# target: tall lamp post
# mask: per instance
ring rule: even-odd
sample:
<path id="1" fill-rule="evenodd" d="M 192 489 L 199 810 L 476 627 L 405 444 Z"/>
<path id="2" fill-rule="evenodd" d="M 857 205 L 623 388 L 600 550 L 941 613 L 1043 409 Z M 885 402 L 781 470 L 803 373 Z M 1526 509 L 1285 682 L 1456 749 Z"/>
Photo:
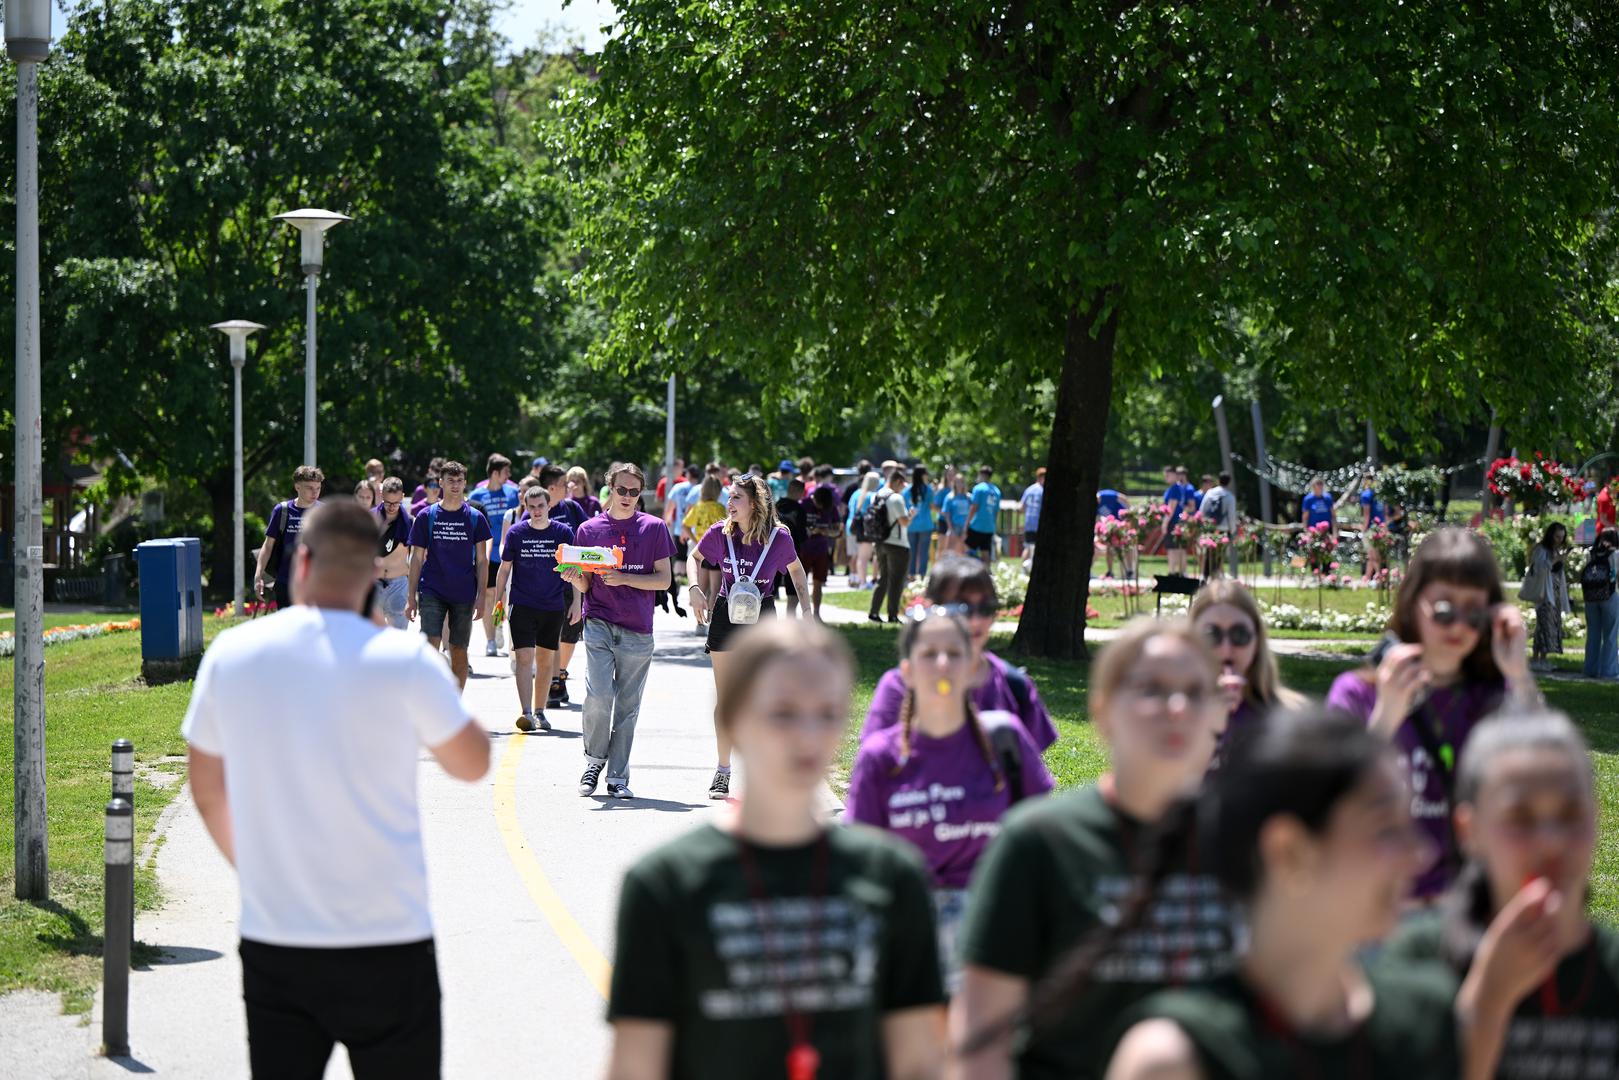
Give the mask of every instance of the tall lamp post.
<path id="1" fill-rule="evenodd" d="M 233 568 L 232 594 L 234 615 L 239 618 L 244 615 L 244 587 L 245 559 L 243 525 L 244 504 L 243 477 L 242 372 L 245 363 L 247 338 L 265 326 L 244 320 L 231 320 L 214 324 L 210 327 L 227 335 L 229 339 L 229 358 L 233 373 L 233 407 L 234 427 L 233 450 Z"/>
<path id="2" fill-rule="evenodd" d="M 316 466 L 316 296 L 318 281 L 323 265 L 323 238 L 326 231 L 336 225 L 353 219 L 345 215 L 320 209 L 304 208 L 274 216 L 276 220 L 287 222 L 297 228 L 301 237 L 301 265 L 306 281 L 306 341 L 304 465 Z"/>
<path id="3" fill-rule="evenodd" d="M 36 67 L 49 56 L 51 0 L 4 0 L 6 54 L 17 64 L 17 159 L 15 345 L 16 367 L 14 522 L 12 541 L 15 580 L 14 725 L 14 849 L 15 895 L 20 900 L 45 901 L 49 894 L 44 733 L 42 469 L 37 141 L 38 88 Z"/>

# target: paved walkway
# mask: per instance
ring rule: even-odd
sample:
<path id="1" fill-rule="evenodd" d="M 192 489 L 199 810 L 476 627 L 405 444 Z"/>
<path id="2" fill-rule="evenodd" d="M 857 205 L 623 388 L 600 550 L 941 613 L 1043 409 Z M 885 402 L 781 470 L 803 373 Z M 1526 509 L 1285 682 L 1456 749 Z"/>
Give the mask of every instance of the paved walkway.
<path id="1" fill-rule="evenodd" d="M 482 658 L 482 638 L 476 633 L 467 702 L 494 735 L 496 759 L 488 778 L 470 785 L 449 780 L 424 753 L 420 790 L 444 1004 L 446 1077 L 592 1077 L 603 1069 L 609 1034 L 603 1016 L 618 886 L 625 869 L 645 851 L 721 812 L 705 798 L 713 767 L 711 670 L 691 623 L 658 613 L 656 654 L 638 726 L 632 765 L 633 800 L 581 799 L 574 789 L 583 766 L 578 707 L 547 712 L 556 730 L 546 736 L 522 736 L 511 728 L 517 707 L 508 658 Z M 115 1062 L 93 1057 L 100 1038 L 100 1002 L 89 1025 L 60 1015 L 49 995 L 11 995 L 0 1007 L 0 1073 L 47 1080 L 116 1077 L 144 1071 L 163 1077 L 220 1080 L 248 1076 L 235 925 L 238 902 L 234 874 L 212 846 L 188 796 L 177 801 L 156 861 L 166 903 L 138 920 L 137 938 L 165 949 L 170 959 L 131 976 L 131 1059 Z M 340 1050 L 326 1076 L 334 1079 L 351 1075 Z M 583 651 L 572 692 L 583 697 Z"/>

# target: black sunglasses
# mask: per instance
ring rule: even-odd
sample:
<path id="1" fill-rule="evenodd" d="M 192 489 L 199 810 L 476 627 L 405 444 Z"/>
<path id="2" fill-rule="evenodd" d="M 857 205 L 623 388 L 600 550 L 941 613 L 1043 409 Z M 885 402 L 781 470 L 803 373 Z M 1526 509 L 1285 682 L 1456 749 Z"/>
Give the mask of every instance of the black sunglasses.
<path id="1" fill-rule="evenodd" d="M 1213 647 L 1218 648 L 1228 641 L 1233 647 L 1242 648 L 1252 643 L 1256 636 L 1253 630 L 1243 623 L 1225 627 L 1215 624 L 1207 624 L 1202 627 L 1203 633 Z"/>
<path id="2" fill-rule="evenodd" d="M 951 616 L 960 618 L 981 617 L 992 618 L 999 614 L 999 606 L 990 600 L 976 604 L 958 603 L 936 604 L 917 603 L 907 610 L 907 617 L 917 621 L 933 616 Z"/>
<path id="3" fill-rule="evenodd" d="M 621 497 L 626 498 L 634 498 L 639 496 L 643 489 L 630 489 L 620 486 L 615 486 L 613 490 Z"/>
<path id="4" fill-rule="evenodd" d="M 1493 609 L 1489 607 L 1473 607 L 1463 611 L 1447 600 L 1439 600 L 1425 606 L 1429 617 L 1440 627 L 1451 627 L 1460 621 L 1476 632 L 1481 632 L 1488 627 L 1493 616 Z"/>

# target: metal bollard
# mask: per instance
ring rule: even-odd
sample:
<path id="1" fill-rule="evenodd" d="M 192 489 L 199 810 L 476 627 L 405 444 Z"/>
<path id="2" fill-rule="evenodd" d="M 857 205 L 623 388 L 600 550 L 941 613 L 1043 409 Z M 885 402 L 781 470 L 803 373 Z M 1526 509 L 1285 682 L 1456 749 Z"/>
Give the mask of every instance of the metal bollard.
<path id="1" fill-rule="evenodd" d="M 132 813 L 135 801 L 134 788 L 134 747 L 129 739 L 118 739 L 113 742 L 111 747 L 112 799 L 125 799 L 130 805 Z M 135 940 L 133 934 L 134 904 L 130 903 L 130 925 L 131 941 Z"/>
<path id="2" fill-rule="evenodd" d="M 128 1024 L 129 978 L 131 965 L 133 889 L 133 808 L 127 799 L 115 798 L 107 805 L 105 825 L 103 1053 L 110 1057 L 129 1056 Z"/>

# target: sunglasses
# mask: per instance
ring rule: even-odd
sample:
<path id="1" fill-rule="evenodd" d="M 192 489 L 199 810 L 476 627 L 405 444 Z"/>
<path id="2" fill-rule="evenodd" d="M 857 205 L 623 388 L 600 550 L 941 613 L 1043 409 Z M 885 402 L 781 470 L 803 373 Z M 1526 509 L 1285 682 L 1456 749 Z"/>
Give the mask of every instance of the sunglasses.
<path id="1" fill-rule="evenodd" d="M 1234 647 L 1241 648 L 1251 644 L 1256 638 L 1255 632 L 1245 624 L 1236 624 L 1226 627 L 1215 624 L 1208 624 L 1202 627 L 1202 633 L 1213 647 L 1218 648 L 1228 642 Z"/>
<path id="2" fill-rule="evenodd" d="M 1425 613 L 1440 627 L 1449 627 L 1461 622 L 1476 632 L 1481 632 L 1487 628 L 1493 616 L 1493 607 L 1475 607 L 1463 610 L 1446 600 L 1441 600 L 1423 605 Z"/>
<path id="3" fill-rule="evenodd" d="M 622 498 L 636 498 L 641 494 L 643 489 L 639 488 L 631 489 L 621 486 L 615 486 L 613 490 Z"/>
<path id="4" fill-rule="evenodd" d="M 913 621 L 920 621 L 930 617 L 943 617 L 970 618 L 974 617 L 993 618 L 1000 612 L 997 603 L 985 601 L 977 604 L 956 603 L 942 604 L 917 604 L 907 609 L 906 616 Z"/>

